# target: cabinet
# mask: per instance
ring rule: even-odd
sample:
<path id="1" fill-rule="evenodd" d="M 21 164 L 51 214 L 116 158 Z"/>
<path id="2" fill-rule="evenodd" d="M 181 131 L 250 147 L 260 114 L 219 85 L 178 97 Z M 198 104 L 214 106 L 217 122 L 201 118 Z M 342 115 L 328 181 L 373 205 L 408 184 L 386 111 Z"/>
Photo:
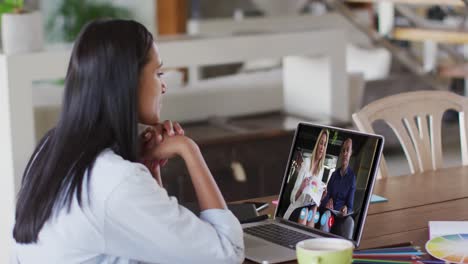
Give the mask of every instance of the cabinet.
<path id="1" fill-rule="evenodd" d="M 277 194 L 280 188 L 289 153 L 289 149 L 293 136 L 292 132 L 287 134 L 266 138 L 254 138 L 236 142 L 227 142 L 214 145 L 201 145 L 200 147 L 203 155 L 224 197 L 228 201 L 239 200 L 250 198 Z M 189 202 L 196 201 L 196 198 L 189 175 L 183 162 L 180 158 L 169 162 L 166 167 L 163 168 L 162 173 L 164 184 L 170 194 L 176 196 L 182 202 Z M 236 177 L 233 167 L 233 164 L 239 168 L 245 172 L 245 178 Z"/>

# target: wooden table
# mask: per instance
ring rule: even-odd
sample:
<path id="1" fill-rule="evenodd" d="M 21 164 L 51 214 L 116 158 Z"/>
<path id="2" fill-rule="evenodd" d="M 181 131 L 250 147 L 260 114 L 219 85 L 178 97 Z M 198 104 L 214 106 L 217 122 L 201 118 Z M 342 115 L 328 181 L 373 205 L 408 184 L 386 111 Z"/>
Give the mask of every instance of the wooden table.
<path id="1" fill-rule="evenodd" d="M 391 177 L 377 181 L 373 193 L 386 197 L 390 201 L 383 203 L 371 204 L 367 216 L 360 248 L 370 248 L 412 241 L 416 245 L 423 247 L 429 236 L 428 221 L 453 221 L 468 220 L 468 166 L 436 170 L 414 175 Z M 271 202 L 277 196 L 271 196 L 252 200 L 270 202 L 270 206 L 265 212 L 273 215 L 275 207 Z M 252 263 L 248 261 L 244 263 Z"/>

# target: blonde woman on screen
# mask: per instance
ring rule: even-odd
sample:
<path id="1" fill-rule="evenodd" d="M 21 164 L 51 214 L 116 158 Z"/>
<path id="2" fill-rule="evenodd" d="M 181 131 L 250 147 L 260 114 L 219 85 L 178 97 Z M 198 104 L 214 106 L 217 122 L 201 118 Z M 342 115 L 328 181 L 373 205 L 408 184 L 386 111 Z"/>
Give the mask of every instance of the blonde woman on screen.
<path id="1" fill-rule="evenodd" d="M 312 154 L 309 158 L 304 159 L 301 168 L 298 173 L 296 181 L 290 197 L 290 205 L 285 213 L 284 218 L 292 220 L 291 216 L 296 209 L 305 206 L 313 205 L 310 209 L 310 214 L 308 208 L 304 208 L 299 216 L 297 221 L 300 223 L 313 225 L 313 220 L 322 196 L 324 185 L 322 182 L 322 178 L 324 169 L 324 163 L 329 136 L 329 132 L 327 129 L 323 129 L 320 133 L 313 149 Z"/>

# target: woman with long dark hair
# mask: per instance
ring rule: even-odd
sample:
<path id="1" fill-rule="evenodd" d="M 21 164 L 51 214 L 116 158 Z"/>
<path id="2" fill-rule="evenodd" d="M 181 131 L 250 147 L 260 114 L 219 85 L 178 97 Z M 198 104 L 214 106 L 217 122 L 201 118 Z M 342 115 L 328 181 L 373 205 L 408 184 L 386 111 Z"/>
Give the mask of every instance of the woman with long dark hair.
<path id="1" fill-rule="evenodd" d="M 238 221 L 226 207 L 225 202 L 195 142 L 184 135 L 183 130 L 178 123 L 160 121 L 161 96 L 167 89 L 161 78 L 161 58 L 152 36 L 142 25 L 134 21 L 118 20 L 101 20 L 90 23 L 82 30 L 74 45 L 66 77 L 62 111 L 57 125 L 46 134 L 36 148 L 25 170 L 18 198 L 13 236 L 16 242 L 14 246 L 14 262 L 23 264 L 38 263 L 240 263 L 244 256 L 242 230 Z M 201 211 L 200 218 L 178 204 L 175 198 L 169 197 L 161 182 L 159 165 L 178 155 L 184 160 L 194 186 Z M 153 127 L 142 135 L 138 135 L 138 123 Z"/>

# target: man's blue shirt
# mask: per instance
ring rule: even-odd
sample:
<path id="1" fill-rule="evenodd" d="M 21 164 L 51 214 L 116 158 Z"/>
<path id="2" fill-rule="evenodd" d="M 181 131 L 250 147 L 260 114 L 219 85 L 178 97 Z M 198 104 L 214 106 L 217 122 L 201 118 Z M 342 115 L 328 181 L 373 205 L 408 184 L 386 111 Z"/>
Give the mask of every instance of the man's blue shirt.
<path id="1" fill-rule="evenodd" d="M 348 212 L 354 211 L 353 210 L 354 197 L 356 188 L 356 178 L 354 173 L 348 165 L 344 176 L 341 176 L 341 168 L 334 171 L 327 185 L 327 194 L 322 201 L 322 206 L 325 207 L 331 197 L 333 200 L 334 210 L 341 210 L 344 205 L 346 205 Z"/>

